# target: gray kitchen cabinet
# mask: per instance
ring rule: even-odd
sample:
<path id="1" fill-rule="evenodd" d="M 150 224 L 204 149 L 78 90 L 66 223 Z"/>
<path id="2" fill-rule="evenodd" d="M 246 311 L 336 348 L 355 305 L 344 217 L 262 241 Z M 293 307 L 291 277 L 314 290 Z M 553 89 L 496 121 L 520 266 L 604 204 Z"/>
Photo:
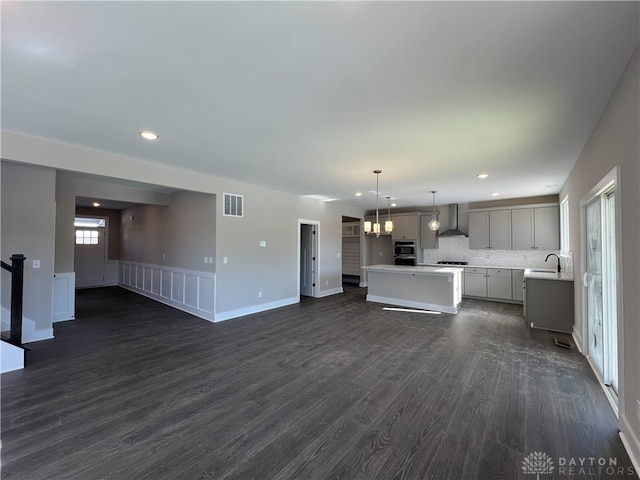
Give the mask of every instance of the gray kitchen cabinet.
<path id="1" fill-rule="evenodd" d="M 512 298 L 513 300 L 522 302 L 524 300 L 523 293 L 524 270 L 520 269 L 513 269 L 512 272 Z"/>
<path id="2" fill-rule="evenodd" d="M 478 211 L 469 213 L 469 249 L 498 249 L 502 250 L 511 249 L 511 210 L 496 210 L 494 211 Z"/>
<path id="3" fill-rule="evenodd" d="M 510 300 L 512 299 L 512 273 L 510 269 L 502 269 L 488 268 L 486 280 L 487 282 L 487 296 L 491 298 Z"/>
<path id="4" fill-rule="evenodd" d="M 525 292 L 526 297 L 525 306 L 525 315 L 532 328 L 571 333 L 573 329 L 574 317 L 574 282 L 549 279 L 527 278 Z"/>
<path id="5" fill-rule="evenodd" d="M 429 229 L 428 224 L 432 220 L 432 215 L 421 215 L 420 218 L 420 248 L 425 249 L 438 249 L 438 231 L 433 231 Z"/>
<path id="6" fill-rule="evenodd" d="M 360 222 L 344 222 L 342 225 L 342 237 L 360 237 Z"/>
<path id="7" fill-rule="evenodd" d="M 547 250 L 559 250 L 559 209 L 555 206 L 550 207 L 530 208 L 516 209 L 512 210 L 512 248 L 518 250 L 540 249 Z"/>
<path id="8" fill-rule="evenodd" d="M 419 219 L 418 214 L 407 214 L 405 215 L 392 215 L 391 219 L 392 219 L 394 227 L 392 233 L 392 240 L 418 240 L 418 223 Z M 387 218 L 386 214 L 383 219 L 381 215 L 380 221 L 382 230 L 384 227 L 384 222 Z"/>
<path id="9" fill-rule="evenodd" d="M 464 289 L 463 291 L 465 296 L 483 297 L 487 297 L 487 269 L 483 268 L 478 268 L 468 267 L 464 269 Z"/>

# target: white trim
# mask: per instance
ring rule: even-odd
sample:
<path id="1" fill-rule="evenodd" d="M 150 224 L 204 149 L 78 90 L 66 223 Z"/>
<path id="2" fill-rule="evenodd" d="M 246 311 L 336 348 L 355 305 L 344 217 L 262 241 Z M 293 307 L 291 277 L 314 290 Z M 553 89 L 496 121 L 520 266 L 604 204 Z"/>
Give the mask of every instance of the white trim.
<path id="1" fill-rule="evenodd" d="M 214 322 L 220 322 L 239 317 L 261 312 L 294 304 L 300 302 L 299 297 L 290 297 L 285 299 L 238 309 L 214 314 Z"/>
<path id="2" fill-rule="evenodd" d="M 364 281 L 366 282 L 362 282 L 362 280 L 359 285 L 359 287 L 367 288 L 366 287 L 368 286 L 368 282 Z"/>
<path id="3" fill-rule="evenodd" d="M 214 321 L 215 295 L 216 280 L 214 273 L 183 269 L 139 262 L 124 261 L 120 260 L 118 264 L 118 286 L 142 295 L 162 303 L 210 321 Z M 169 292 L 163 291 L 163 276 L 168 276 L 169 284 Z M 159 293 L 153 291 L 155 275 L 159 274 Z M 182 284 L 181 290 L 177 295 L 173 295 L 173 288 L 178 285 L 177 281 Z M 186 283 L 187 276 L 196 278 L 196 282 Z M 187 303 L 188 298 L 196 298 L 196 305 Z M 186 289 L 188 285 L 194 290 L 187 295 Z M 177 278 L 175 284 L 173 278 L 182 275 L 181 281 Z"/>
<path id="4" fill-rule="evenodd" d="M 395 298 L 391 298 L 374 295 L 367 295 L 366 300 L 378 303 L 403 306 L 413 308 L 417 308 L 425 310 L 433 310 L 445 313 L 456 314 L 459 308 L 453 307 L 413 301 Z"/>
<path id="5" fill-rule="evenodd" d="M 636 474 L 640 479 L 640 443 L 631 426 L 624 415 L 619 416 L 619 423 L 620 427 L 619 435 L 627 453 L 628 454 L 636 472 Z"/>
<path id="6" fill-rule="evenodd" d="M 340 288 L 336 288 L 328 290 L 324 290 L 320 292 L 317 296 L 317 298 L 327 297 L 332 295 L 344 293 L 344 291 L 342 287 L 338 287 Z"/>
<path id="7" fill-rule="evenodd" d="M 36 322 L 23 314 L 22 323 L 22 344 L 51 339 L 54 338 L 54 333 L 53 328 L 48 328 L 40 330 L 35 329 Z M 0 307 L 0 316 L 2 320 L 3 329 L 10 330 L 10 322 L 11 314 L 9 309 L 5 307 Z"/>
<path id="8" fill-rule="evenodd" d="M 584 350 L 583 339 L 576 328 L 575 322 L 574 324 L 572 334 L 575 343 L 578 350 L 581 354 L 585 354 L 583 352 Z"/>

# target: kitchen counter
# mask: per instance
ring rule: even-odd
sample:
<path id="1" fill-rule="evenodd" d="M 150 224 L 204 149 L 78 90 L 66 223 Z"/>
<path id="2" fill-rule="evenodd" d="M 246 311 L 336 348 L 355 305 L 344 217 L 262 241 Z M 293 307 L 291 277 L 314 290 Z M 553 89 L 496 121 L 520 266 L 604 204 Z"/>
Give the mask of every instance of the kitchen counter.
<path id="1" fill-rule="evenodd" d="M 368 272 L 368 290 L 366 300 L 368 301 L 455 314 L 459 311 L 462 292 L 461 285 L 462 269 L 445 266 L 407 266 L 384 265 L 361 267 Z"/>
<path id="2" fill-rule="evenodd" d="M 574 282 L 573 274 L 561 272 L 562 273 L 552 272 L 540 272 L 534 270 L 542 270 L 540 269 L 525 269 L 524 278 L 527 279 L 539 279 L 548 280 L 569 281 Z"/>

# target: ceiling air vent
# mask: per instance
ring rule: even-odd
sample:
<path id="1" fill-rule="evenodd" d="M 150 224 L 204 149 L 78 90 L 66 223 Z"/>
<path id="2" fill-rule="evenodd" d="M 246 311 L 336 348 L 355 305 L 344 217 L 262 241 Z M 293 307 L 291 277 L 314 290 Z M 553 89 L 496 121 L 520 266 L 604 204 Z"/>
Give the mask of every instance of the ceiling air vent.
<path id="1" fill-rule="evenodd" d="M 243 196 L 234 194 L 224 193 L 224 216 L 243 217 Z"/>

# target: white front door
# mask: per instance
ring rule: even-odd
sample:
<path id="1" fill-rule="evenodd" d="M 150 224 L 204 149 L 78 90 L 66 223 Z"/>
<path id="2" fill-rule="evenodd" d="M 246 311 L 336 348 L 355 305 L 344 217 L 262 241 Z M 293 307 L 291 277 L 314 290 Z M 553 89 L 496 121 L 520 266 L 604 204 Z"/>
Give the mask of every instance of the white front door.
<path id="1" fill-rule="evenodd" d="M 105 256 L 105 228 L 101 227 L 76 227 L 75 234 L 75 254 L 74 259 L 76 284 L 76 288 L 89 287 L 104 286 Z"/>

